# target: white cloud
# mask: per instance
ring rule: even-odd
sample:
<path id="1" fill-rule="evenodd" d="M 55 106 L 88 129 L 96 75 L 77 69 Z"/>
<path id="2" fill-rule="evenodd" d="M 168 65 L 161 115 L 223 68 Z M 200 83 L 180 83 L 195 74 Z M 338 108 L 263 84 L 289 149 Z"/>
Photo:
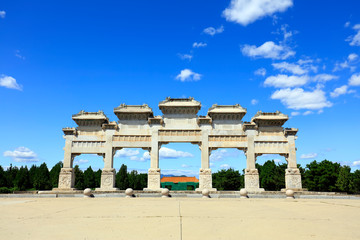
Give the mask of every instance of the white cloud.
<path id="1" fill-rule="evenodd" d="M 179 57 L 183 60 L 187 60 L 192 61 L 190 60 L 194 57 L 190 54 L 178 54 Z"/>
<path id="2" fill-rule="evenodd" d="M 74 161 L 74 165 L 84 164 L 89 162 L 89 160 L 85 159 L 79 159 L 81 160 L 76 160 Z"/>
<path id="3" fill-rule="evenodd" d="M 330 93 L 330 96 L 334 98 L 339 96 L 342 95 L 349 93 L 348 88 L 348 86 L 346 85 L 344 85 L 340 87 L 335 89 L 334 91 Z"/>
<path id="4" fill-rule="evenodd" d="M 266 69 L 264 68 L 261 68 L 257 69 L 254 73 L 255 75 L 264 76 L 266 75 Z"/>
<path id="5" fill-rule="evenodd" d="M 24 162 L 28 163 L 33 162 L 38 162 L 37 154 L 28 148 L 24 147 L 19 147 L 12 151 L 5 151 L 3 154 L 4 157 L 11 157 L 13 161 L 18 162 Z"/>
<path id="6" fill-rule="evenodd" d="M 352 46 L 360 46 L 360 24 L 356 24 L 353 28 L 356 32 L 356 34 L 352 36 L 350 36 L 345 40 L 350 42 L 349 44 Z"/>
<path id="7" fill-rule="evenodd" d="M 191 81 L 197 81 L 201 79 L 202 75 L 194 72 L 192 70 L 188 69 L 183 69 L 185 70 L 181 70 L 180 74 L 177 75 L 176 79 L 182 81 L 180 82 Z"/>
<path id="8" fill-rule="evenodd" d="M 305 91 L 301 88 L 290 89 L 289 87 L 285 89 L 281 89 L 274 92 L 271 96 L 272 99 L 278 99 L 288 108 L 297 110 L 302 109 L 309 109 L 314 110 L 321 109 L 325 107 L 331 107 L 332 103 L 326 100 L 325 92 L 320 89 L 317 89 L 313 91 Z"/>
<path id="9" fill-rule="evenodd" d="M 280 70 L 282 72 L 286 71 L 297 75 L 301 75 L 307 73 L 308 71 L 304 69 L 300 66 L 296 64 L 286 62 L 282 62 L 280 63 L 273 63 L 272 66 L 276 69 Z"/>
<path id="10" fill-rule="evenodd" d="M 181 158 L 194 157 L 194 155 L 188 152 L 178 151 L 170 148 L 162 147 L 161 148 L 159 151 L 159 154 L 160 158 L 168 158 L 166 159 L 175 158 Z"/>
<path id="11" fill-rule="evenodd" d="M 262 58 L 279 59 L 283 60 L 295 55 L 295 52 L 290 49 L 289 47 L 281 45 L 278 45 L 271 41 L 268 41 L 261 45 L 261 46 L 257 47 L 254 45 L 244 45 L 241 50 L 243 54 L 244 55 L 249 57 L 258 58 Z"/>
<path id="12" fill-rule="evenodd" d="M 10 76 L 2 75 L 0 78 L 0 86 L 12 89 L 20 90 L 20 91 L 22 90 L 22 86 L 18 84 L 14 78 Z"/>
<path id="13" fill-rule="evenodd" d="M 306 111 L 302 114 L 305 116 L 312 114 L 313 114 L 313 112 L 308 110 L 309 111 Z"/>
<path id="14" fill-rule="evenodd" d="M 15 56 L 20 59 L 25 60 L 25 57 L 21 55 L 19 50 L 16 50 L 15 52 Z"/>
<path id="15" fill-rule="evenodd" d="M 350 77 L 349 81 L 349 85 L 352 86 L 360 86 L 360 73 L 356 74 L 354 74 Z"/>
<path id="16" fill-rule="evenodd" d="M 309 80 L 310 79 L 307 75 L 301 76 L 291 76 L 280 74 L 276 75 L 278 76 L 271 76 L 267 77 L 264 83 L 265 86 L 269 86 L 281 88 L 293 87 L 297 87 L 305 85 Z"/>
<path id="17" fill-rule="evenodd" d="M 318 74 L 314 76 L 313 79 L 314 81 L 319 82 L 324 82 L 332 80 L 338 79 L 338 76 L 333 75 L 329 74 Z"/>
<path id="18" fill-rule="evenodd" d="M 136 150 L 127 148 L 123 148 L 123 149 L 117 151 L 115 155 L 115 157 L 127 157 L 129 158 L 133 156 L 137 156 L 139 154 L 139 150 Z"/>
<path id="19" fill-rule="evenodd" d="M 350 26 L 350 22 L 348 20 L 344 25 L 344 27 L 349 27 Z"/>
<path id="20" fill-rule="evenodd" d="M 355 60 L 360 56 L 356 55 L 358 54 L 352 53 L 348 55 L 348 60 L 351 62 Z"/>
<path id="21" fill-rule="evenodd" d="M 298 112 L 294 111 L 296 112 L 291 112 L 291 116 L 296 116 L 300 115 L 300 112 Z"/>
<path id="22" fill-rule="evenodd" d="M 316 153 L 311 153 L 307 154 L 303 154 L 299 157 L 302 159 L 312 159 L 317 157 L 319 155 Z"/>
<path id="23" fill-rule="evenodd" d="M 4 11 L 0 11 L 0 18 L 5 18 L 6 14 L 6 12 Z"/>
<path id="24" fill-rule="evenodd" d="M 353 162 L 353 166 L 360 166 L 360 160 L 355 161 Z"/>
<path id="25" fill-rule="evenodd" d="M 257 20 L 267 16 L 270 16 L 277 12 L 283 12 L 293 5 L 293 0 L 232 0 L 230 4 L 223 12 L 223 16 L 229 21 L 235 22 L 245 26 L 256 21 Z"/>
<path id="26" fill-rule="evenodd" d="M 225 169 L 229 169 L 230 167 L 230 165 L 228 164 L 224 164 L 220 165 L 220 168 Z"/>
<path id="27" fill-rule="evenodd" d="M 194 42 L 193 44 L 193 48 L 195 48 L 206 47 L 207 45 L 207 43 L 199 42 Z"/>
<path id="28" fill-rule="evenodd" d="M 259 101 L 256 99 L 252 99 L 251 102 L 252 105 L 256 105 Z"/>
<path id="29" fill-rule="evenodd" d="M 214 151 L 211 153 L 210 158 L 210 162 L 213 162 L 222 161 L 227 158 L 232 157 L 238 157 L 240 153 L 239 151 L 229 151 L 225 149 L 219 149 L 221 150 Z"/>
<path id="30" fill-rule="evenodd" d="M 218 27 L 220 28 L 209 27 L 204 29 L 203 32 L 206 34 L 213 36 L 216 34 L 222 33 L 224 31 L 224 27 L 222 26 Z"/>

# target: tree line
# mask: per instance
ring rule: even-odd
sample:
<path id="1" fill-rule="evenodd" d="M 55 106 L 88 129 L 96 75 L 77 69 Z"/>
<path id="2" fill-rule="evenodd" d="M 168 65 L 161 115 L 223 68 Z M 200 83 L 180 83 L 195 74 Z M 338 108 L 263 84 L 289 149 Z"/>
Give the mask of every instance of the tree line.
<path id="1" fill-rule="evenodd" d="M 360 193 L 360 169 L 352 172 L 350 166 L 340 166 L 342 165 L 326 160 L 320 162 L 314 161 L 308 164 L 303 168 L 298 164 L 302 178 L 302 186 L 310 191 Z M 33 190 L 49 190 L 58 187 L 58 180 L 60 171 L 62 167 L 62 162 L 58 162 L 50 171 L 45 162 L 39 166 L 34 165 L 29 168 L 26 166 L 18 168 L 11 165 L 5 171 L 0 165 L 0 193 L 8 193 L 16 191 Z M 277 164 L 272 160 L 268 160 L 262 165 L 256 164 L 259 174 L 260 187 L 270 191 L 279 191 L 285 187 L 285 170 L 288 164 Z M 213 187 L 219 190 L 238 190 L 244 187 L 244 174 L 237 170 L 231 169 L 224 169 L 212 174 L 213 183 Z M 135 190 L 141 190 L 147 187 L 147 173 L 139 173 L 135 170 L 128 172 L 126 165 L 122 164 L 119 170 L 116 174 L 115 183 L 115 187 L 124 190 L 131 187 Z M 75 188 L 81 190 L 88 188 L 96 189 L 100 187 L 102 170 L 93 171 L 90 166 L 83 172 L 77 164 L 74 168 L 75 180 Z"/>

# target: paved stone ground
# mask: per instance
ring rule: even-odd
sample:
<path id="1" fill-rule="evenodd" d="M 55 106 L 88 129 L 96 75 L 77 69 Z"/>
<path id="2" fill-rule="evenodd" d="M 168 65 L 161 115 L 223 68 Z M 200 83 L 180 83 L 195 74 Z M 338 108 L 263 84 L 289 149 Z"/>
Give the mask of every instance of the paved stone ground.
<path id="1" fill-rule="evenodd" d="M 246 199 L 230 198 L 226 199 L 178 198 L 136 198 L 132 199 L 120 198 L 0 198 L 0 240 L 23 239 L 165 239 L 226 239 L 278 239 L 360 239 L 360 200 L 344 199 L 298 199 L 294 200 L 278 199 Z"/>

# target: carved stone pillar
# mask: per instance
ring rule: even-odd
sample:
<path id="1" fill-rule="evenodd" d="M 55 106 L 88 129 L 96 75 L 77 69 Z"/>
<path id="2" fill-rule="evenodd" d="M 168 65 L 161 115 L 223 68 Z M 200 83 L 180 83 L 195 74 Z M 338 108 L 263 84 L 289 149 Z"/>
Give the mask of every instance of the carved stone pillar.
<path id="1" fill-rule="evenodd" d="M 256 125 L 253 123 L 248 123 L 244 124 L 244 129 L 247 136 L 248 144 L 247 149 L 245 152 L 247 164 L 245 171 L 244 179 L 245 181 L 245 189 L 249 192 L 260 192 L 265 190 L 262 188 L 260 188 L 258 171 L 255 166 L 256 158 L 254 141 L 256 132 Z"/>
<path id="2" fill-rule="evenodd" d="M 104 163 L 104 167 L 102 171 L 101 177 L 101 181 L 100 188 L 96 188 L 96 191 L 114 191 L 118 190 L 115 186 L 116 171 L 113 167 L 113 159 L 115 151 L 113 150 L 110 151 L 112 152 L 109 152 L 103 155 Z"/>
<path id="3" fill-rule="evenodd" d="M 58 186 L 59 187 L 52 190 L 74 190 L 75 177 L 73 168 L 62 168 L 60 172 Z"/>
<path id="4" fill-rule="evenodd" d="M 285 130 L 285 135 L 288 141 L 288 148 L 289 146 L 288 154 L 289 155 L 285 156 L 288 163 L 288 167 L 285 171 L 285 181 L 286 189 L 299 190 L 303 189 L 302 188 L 301 177 L 300 171 L 297 167 L 296 152 L 295 141 L 297 137 L 296 136 L 298 129 L 292 128 Z"/>
<path id="5" fill-rule="evenodd" d="M 144 191 L 157 191 L 161 190 L 160 178 L 159 157 L 159 150 L 161 146 L 158 141 L 158 132 L 156 128 L 156 131 L 153 131 L 151 147 L 150 154 L 150 167 L 148 171 L 148 183 L 147 188 L 144 188 Z"/>

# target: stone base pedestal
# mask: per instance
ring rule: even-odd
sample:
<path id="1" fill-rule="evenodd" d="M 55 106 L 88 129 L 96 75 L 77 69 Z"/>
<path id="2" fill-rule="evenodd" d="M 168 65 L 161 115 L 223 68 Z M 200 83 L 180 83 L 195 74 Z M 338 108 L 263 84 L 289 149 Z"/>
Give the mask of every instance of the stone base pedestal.
<path id="1" fill-rule="evenodd" d="M 145 191 L 161 191 L 160 176 L 160 169 L 158 168 L 150 168 L 148 171 L 148 183 L 147 188 L 142 189 Z"/>
<path id="2" fill-rule="evenodd" d="M 114 168 L 111 169 L 103 169 L 102 171 L 101 180 L 101 184 L 100 188 L 96 188 L 96 191 L 115 191 L 119 189 L 115 188 L 115 172 L 116 172 Z"/>
<path id="3" fill-rule="evenodd" d="M 262 188 L 260 188 L 259 179 L 258 169 L 245 169 L 245 173 L 244 177 L 245 181 L 245 189 L 246 189 L 248 193 L 254 193 L 266 191 Z"/>
<path id="4" fill-rule="evenodd" d="M 212 187 L 212 178 L 211 169 L 200 169 L 199 176 L 199 188 L 196 188 L 195 191 L 202 191 L 204 189 L 208 189 L 210 191 L 217 191 L 217 189 Z"/>
<path id="5" fill-rule="evenodd" d="M 289 168 L 285 170 L 285 177 L 286 189 L 297 190 L 302 190 L 301 176 L 300 171 L 298 168 L 292 168 L 294 169 Z"/>
<path id="6" fill-rule="evenodd" d="M 59 177 L 58 188 L 52 190 L 54 190 L 69 191 L 74 190 L 75 177 L 73 168 L 62 168 L 60 172 Z"/>

